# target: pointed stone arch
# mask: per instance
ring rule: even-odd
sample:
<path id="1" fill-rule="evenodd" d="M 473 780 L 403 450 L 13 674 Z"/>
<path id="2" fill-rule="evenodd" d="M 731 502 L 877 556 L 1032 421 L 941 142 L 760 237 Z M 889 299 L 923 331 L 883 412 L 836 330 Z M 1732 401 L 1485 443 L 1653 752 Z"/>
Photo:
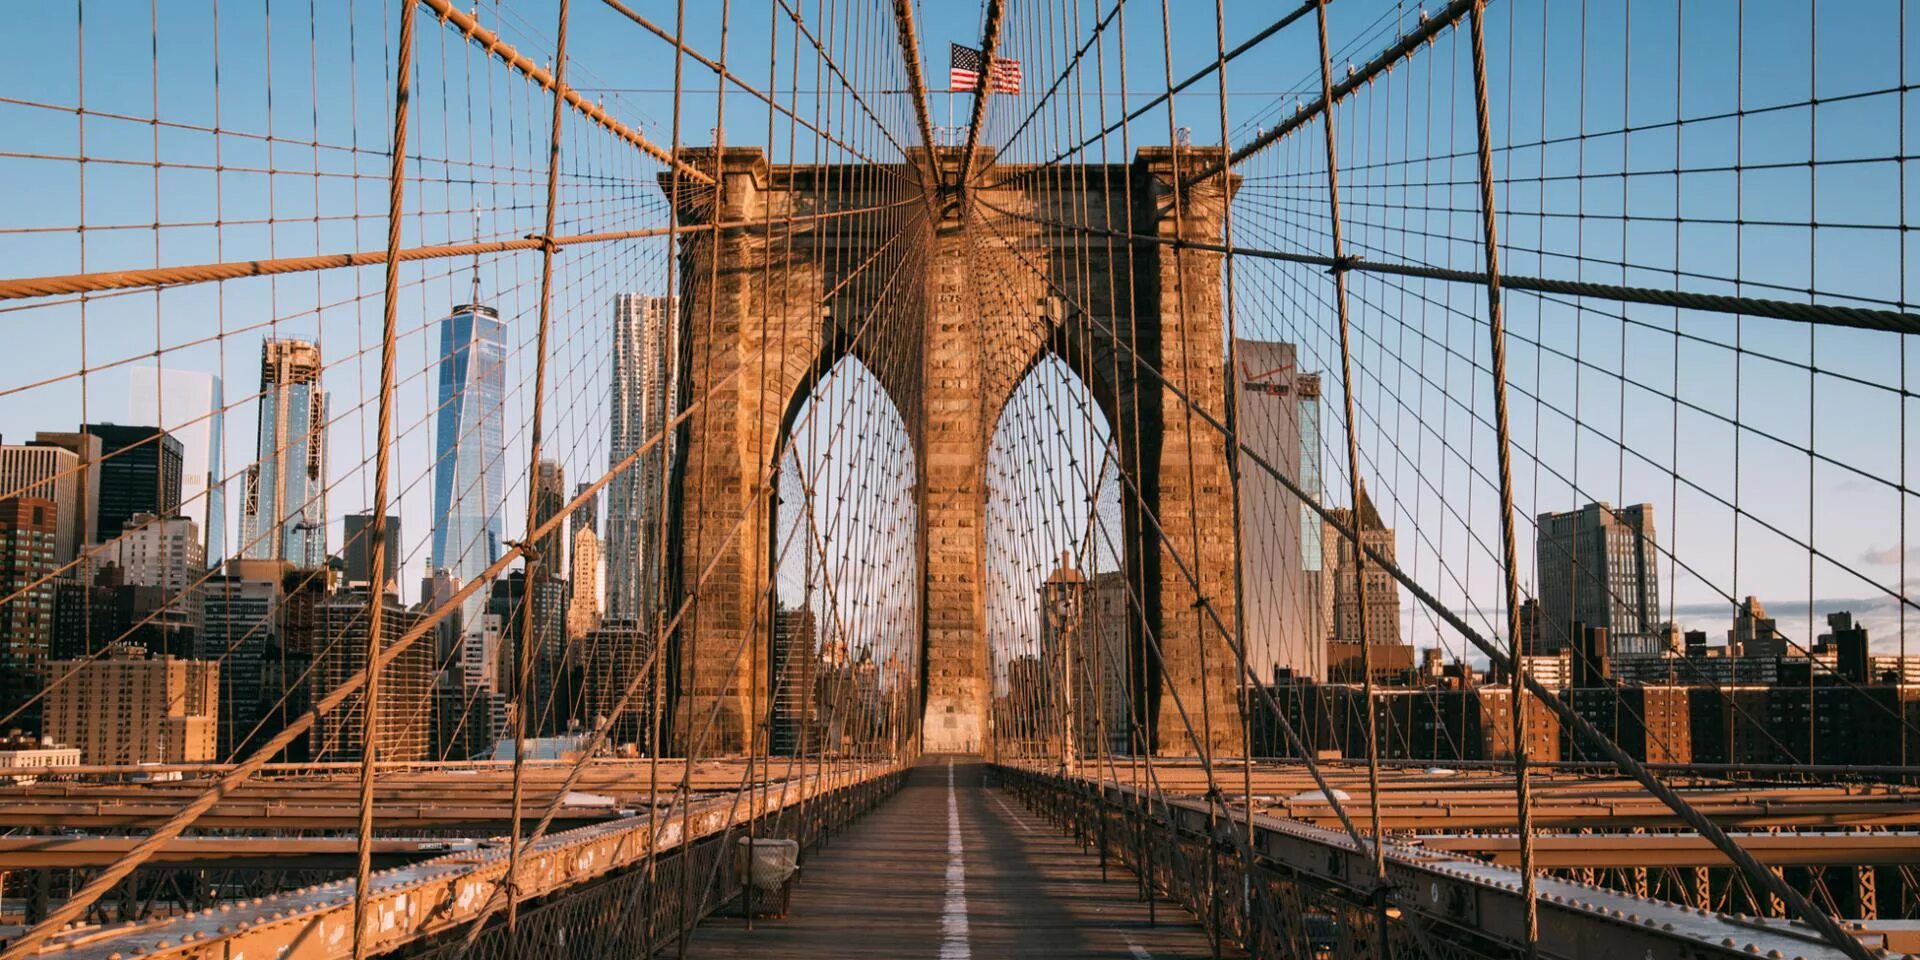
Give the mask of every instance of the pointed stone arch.
<path id="1" fill-rule="evenodd" d="M 1217 429 L 1187 411 L 1189 401 L 1222 423 L 1227 409 L 1219 254 L 1185 245 L 1217 242 L 1227 191 L 1220 177 L 1187 190 L 1174 210 L 1171 185 L 1176 168 L 1220 158 L 1219 148 L 1144 148 L 1130 165 L 1085 165 L 1041 177 L 1013 166 L 987 169 L 973 199 L 1010 213 L 990 232 L 945 195 L 922 208 L 943 210 L 937 225 L 915 217 L 908 237 L 882 232 L 895 221 L 846 216 L 827 235 L 816 225 L 776 233 L 737 227 L 698 237 L 682 249 L 685 399 L 700 397 L 704 408 L 687 418 L 677 469 L 677 597 L 706 578 L 696 614 L 675 635 L 675 744 L 707 756 L 749 750 L 754 735 L 745 700 L 763 643 L 749 643 L 754 599 L 766 580 L 767 513 L 758 508 L 799 386 L 850 354 L 874 371 L 901 414 L 918 455 L 922 599 L 922 745 L 927 751 L 976 751 L 986 744 L 990 675 L 984 632 L 984 453 L 989 431 L 1018 381 L 1047 353 L 1056 353 L 1090 386 L 1125 447 L 1127 566 L 1163 658 L 1155 664 L 1145 748 L 1192 753 L 1187 731 L 1162 691 L 1175 689 L 1188 711 L 1212 716 L 1209 750 L 1237 750 L 1240 718 L 1230 648 L 1216 624 L 1231 626 L 1234 548 L 1225 441 Z M 717 190 L 683 198 L 676 213 L 687 222 L 753 222 L 820 210 L 826 196 L 848 210 L 912 201 L 910 177 L 849 178 L 843 167 L 771 166 L 757 147 L 687 152 L 720 183 Z M 889 275 L 884 298 L 828 296 L 886 243 L 919 244 L 918 268 Z M 1031 307 L 1015 302 L 1012 316 L 982 317 L 978 290 L 1014 275 L 1046 277 Z M 1161 242 L 1101 242 L 1044 225 L 1050 220 L 1157 237 Z M 688 742 L 687 718 L 711 709 L 723 719 L 703 742 Z M 959 150 L 942 149 L 930 169 L 957 167 Z M 868 193 L 848 193 L 845 183 L 870 183 Z"/>

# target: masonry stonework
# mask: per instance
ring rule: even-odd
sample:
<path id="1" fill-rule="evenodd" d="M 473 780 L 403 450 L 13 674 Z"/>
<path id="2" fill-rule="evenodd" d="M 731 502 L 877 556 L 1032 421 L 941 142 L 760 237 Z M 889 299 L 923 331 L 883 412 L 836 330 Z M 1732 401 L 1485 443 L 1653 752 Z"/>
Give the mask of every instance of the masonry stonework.
<path id="1" fill-rule="evenodd" d="M 927 753 L 986 750 L 994 675 L 986 635 L 986 452 L 1003 407 L 1026 373 L 1048 355 L 1058 356 L 1085 381 L 1118 440 L 1128 575 L 1135 610 L 1128 670 L 1146 680 L 1131 713 L 1144 724 L 1134 743 L 1163 754 L 1234 753 L 1242 742 L 1236 659 L 1232 653 L 1234 535 L 1224 436 L 1191 405 L 1224 423 L 1226 406 L 1220 255 L 1179 246 L 1178 240 L 1218 242 L 1227 194 L 1220 177 L 1174 194 L 1179 173 L 1219 156 L 1218 148 L 1142 149 L 1132 164 L 1031 169 L 984 166 L 991 153 L 980 151 L 969 205 L 948 192 L 918 201 L 905 238 L 901 216 L 857 216 L 771 231 L 747 227 L 696 235 L 681 248 L 684 399 L 703 398 L 687 418 L 676 480 L 677 592 L 686 610 L 675 631 L 674 747 L 705 757 L 752 750 L 769 698 L 750 695 L 768 683 L 770 544 L 775 464 L 795 412 L 814 382 L 844 356 L 859 357 L 880 379 L 906 424 L 919 460 L 923 697 L 918 735 Z M 915 180 L 905 168 L 770 166 L 758 148 L 689 151 L 693 162 L 718 176 L 719 190 L 682 190 L 677 211 L 683 222 L 755 222 L 827 209 L 898 206 Z M 911 268 L 872 284 L 842 283 L 889 242 L 919 245 Z M 955 179 L 960 150 L 944 148 L 912 158 Z M 1097 239 L 1064 223 L 1161 238 L 1160 242 Z"/>

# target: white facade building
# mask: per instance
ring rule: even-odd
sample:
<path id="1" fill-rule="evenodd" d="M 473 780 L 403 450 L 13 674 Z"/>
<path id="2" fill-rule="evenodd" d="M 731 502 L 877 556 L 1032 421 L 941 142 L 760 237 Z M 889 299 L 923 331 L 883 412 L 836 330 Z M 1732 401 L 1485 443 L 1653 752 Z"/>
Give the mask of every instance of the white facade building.
<path id="1" fill-rule="evenodd" d="M 617 464 L 666 430 L 676 404 L 679 387 L 678 298 L 617 293 L 614 300 L 609 462 Z M 653 445 L 633 466 L 614 477 L 609 485 L 605 524 L 606 612 L 610 618 L 650 622 L 658 604 L 659 561 L 658 546 L 665 525 L 660 496 L 674 452 L 670 434 Z"/>
<path id="2" fill-rule="evenodd" d="M 186 517 L 157 518 L 149 514 L 135 514 L 120 537 L 101 546 L 93 559 L 95 566 L 110 562 L 119 565 L 128 585 L 158 587 L 170 598 L 196 594 L 206 571 L 206 553 L 198 524 Z"/>

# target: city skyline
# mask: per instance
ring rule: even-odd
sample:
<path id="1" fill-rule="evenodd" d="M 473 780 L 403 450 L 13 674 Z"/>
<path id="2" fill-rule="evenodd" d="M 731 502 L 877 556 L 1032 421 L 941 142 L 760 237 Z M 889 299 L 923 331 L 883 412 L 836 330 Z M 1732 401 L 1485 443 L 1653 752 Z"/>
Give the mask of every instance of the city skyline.
<path id="1" fill-rule="evenodd" d="M 1869 596 L 1817 598 L 1811 607 L 1802 599 L 1791 596 L 1758 595 L 1776 614 L 1775 619 L 1781 623 L 1784 640 L 1790 650 L 1799 651 L 1811 646 L 1812 639 L 1800 637 L 1790 630 L 1794 623 L 1809 616 L 1823 619 L 1830 614 L 1841 612 L 1850 613 L 1869 628 L 1873 636 L 1873 648 L 1876 653 L 1891 653 L 1902 649 L 1900 632 L 1897 627 L 1887 630 L 1889 620 L 1897 624 L 1897 605 L 1886 598 Z M 1711 634 L 1719 631 L 1721 623 L 1729 622 L 1738 615 L 1739 601 L 1707 601 L 1654 606 L 1662 613 L 1661 624 L 1671 622 L 1679 630 L 1706 627 Z M 310 547 L 302 548 L 318 551 L 321 557 L 345 557 L 348 551 L 349 537 L 344 529 L 339 536 L 312 536 Z M 1465 611 L 1504 622 L 1504 617 L 1497 606 L 1481 604 L 1465 608 Z M 1467 661 L 1484 663 L 1484 658 L 1472 651 L 1461 651 L 1459 643 L 1437 645 L 1451 655 L 1463 655 Z M 1417 612 L 1412 601 L 1402 599 L 1402 635 Z M 108 431 L 140 429 L 142 425 L 105 422 L 88 427 Z M 244 529 L 248 521 L 243 500 L 232 505 Z M 491 512 L 493 520 L 498 523 L 510 507 L 504 504 Z M 43 430 L 39 433 L 46 436 L 73 437 L 80 434 Z M 1662 570 L 1658 577 L 1664 578 L 1666 565 L 1656 559 L 1652 566 Z M 180 498 L 183 514 L 189 499 L 183 493 Z M 179 446 L 183 449 L 179 459 L 184 463 L 184 446 L 176 441 L 166 446 Z M 1524 552 L 1537 555 L 1540 547 L 1536 537 L 1535 549 Z M 295 538 L 305 533 L 304 529 L 291 531 Z M 344 517 L 334 517 L 333 524 L 344 523 Z M 1531 590 L 1523 587 L 1523 595 L 1534 596 Z M 1671 621 L 1664 619 L 1668 610 L 1674 615 Z M 196 414 L 194 419 L 205 420 L 206 414 Z M 182 471 L 182 488 L 184 492 L 186 472 Z M 1331 505 L 1336 498 L 1330 497 L 1324 503 Z M 1428 647 L 1429 643 L 1416 643 L 1416 647 Z M 605 550 L 605 541 L 602 537 L 600 547 Z M 1250 430 L 1248 444 L 1253 443 Z M 216 558 L 208 554 L 209 563 Z M 54 450 L 58 448 L 48 446 L 43 449 Z M 202 539 L 207 538 L 202 526 Z M 260 540 L 259 534 L 249 539 Z M 575 490 L 585 487 L 583 482 Z M 1629 508 L 1615 508 L 1616 512 Z M 153 373 L 149 370 L 144 373 L 149 376 Z M 609 484 L 610 490 L 618 484 Z M 602 563 L 608 562 L 603 554 Z"/>
<path id="2" fill-rule="evenodd" d="M 1860 960 L 1920 948 L 1920 653 L 1906 648 L 1920 589 L 1920 202 L 1909 202 L 1920 0 L 1762 5 L 1735 0 L 1371 0 L 1143 5 L 1000 0 L 704 7 L 538 0 L 244 0 L 135 4 L 18 4 L 0 40 L 0 316 L 0 698 L 0 959 L 190 955 L 781 956 L 1316 957 L 1741 956 Z"/>
<path id="3" fill-rule="evenodd" d="M 290 336 L 319 343 L 328 366 L 353 373 L 332 387 L 344 423 L 356 427 L 335 438 L 328 536 L 341 537 L 340 516 L 368 507 L 367 459 L 372 449 L 363 413 L 345 417 L 345 412 L 367 402 L 374 377 L 362 354 L 378 337 L 379 305 L 349 291 L 341 303 L 282 283 L 272 293 L 243 284 L 229 284 L 219 293 L 212 286 L 173 291 L 160 303 L 103 300 L 88 307 L 94 326 L 155 331 L 155 340 L 141 345 L 142 351 L 168 347 L 168 366 L 201 371 L 220 378 L 229 388 L 234 415 L 227 420 L 229 463 L 255 448 L 250 405 L 236 385 L 249 383 L 255 336 Z M 1803 482 L 1780 476 L 1761 476 L 1743 487 L 1753 510 L 1775 529 L 1792 531 L 1802 541 L 1810 530 L 1828 558 L 1814 561 L 1810 578 L 1804 548 L 1796 550 L 1760 523 L 1741 522 L 1743 553 L 1737 580 L 1729 550 L 1735 525 L 1718 516 L 1708 523 L 1682 522 L 1667 540 L 1681 557 L 1698 560 L 1699 577 L 1664 564 L 1666 577 L 1679 581 L 1664 596 L 1677 619 L 1685 619 L 1690 608 L 1727 602 L 1722 594 L 1776 597 L 1785 631 L 1810 637 L 1818 628 L 1819 613 L 1836 603 L 1873 608 L 1866 615 L 1877 624 L 1876 637 L 1889 639 L 1898 633 L 1900 603 L 1877 588 L 1885 586 L 1898 593 L 1906 534 L 1864 527 L 1837 516 L 1808 516 L 1803 506 L 1810 498 Z M 1711 497 L 1644 471 L 1636 456 L 1598 444 L 1576 459 L 1571 452 L 1579 431 L 1556 430 L 1552 418 L 1527 409 L 1538 404 L 1520 397 L 1514 412 L 1516 427 L 1549 469 L 1517 470 L 1518 498 L 1528 515 L 1553 509 L 1574 509 L 1588 501 L 1655 502 L 1667 513 L 1686 517 L 1709 508 L 1726 513 Z M 1846 395 L 1822 382 L 1822 401 L 1815 405 L 1806 382 L 1773 383 L 1773 391 L 1756 387 L 1767 375 L 1755 372 L 1742 378 L 1727 364 L 1694 363 L 1637 338 L 1629 344 L 1635 364 L 1662 374 L 1643 378 L 1650 382 L 1683 380 L 1689 400 L 1704 405 L 1709 414 L 1730 416 L 1733 397 L 1745 395 L 1746 410 L 1755 417 L 1770 411 L 1801 421 L 1812 410 L 1820 425 L 1819 443 L 1826 455 L 1841 459 L 1870 458 L 1870 472 L 1888 476 L 1898 472 L 1860 427 L 1863 418 L 1843 416 L 1844 405 L 1824 399 Z M 34 401 L 0 399 L 0 435 L 18 439 L 44 427 L 38 414 L 44 406 L 70 406 L 83 410 L 77 420 L 96 422 L 125 415 L 126 406 L 110 362 L 121 358 L 110 345 L 104 352 L 96 347 L 86 366 L 101 371 L 81 390 L 79 382 L 51 384 L 36 392 Z M 1804 343 L 1775 324 L 1749 321 L 1745 325 L 1748 355 L 1757 359 L 1755 370 L 1782 368 L 1779 362 L 1757 358 L 1776 355 L 1789 364 L 1813 351 L 1844 366 L 1850 375 L 1882 380 L 1892 377 L 1893 355 L 1848 349 L 1860 336 L 1855 332 L 1826 329 Z M 218 102 L 232 128 L 259 128 L 266 114 L 262 91 L 228 88 L 215 97 L 209 78 L 196 65 L 204 62 L 205 48 L 190 46 L 164 49 L 157 67 L 179 109 L 205 115 Z M 419 277 L 402 307 L 401 347 L 411 362 L 433 354 L 432 331 L 422 331 L 419 324 L 464 296 L 465 270 Z M 517 274 L 511 258 L 488 255 L 481 259 L 488 288 L 503 291 L 502 309 L 516 330 L 509 361 L 515 382 L 527 371 L 524 361 L 535 305 L 526 274 Z M 1439 471 L 1439 462 L 1395 465 L 1390 462 L 1375 464 L 1374 490 L 1391 525 L 1409 527 L 1414 516 L 1433 516 L 1437 497 L 1406 475 L 1413 470 Z M 1331 372 L 1336 351 L 1323 337 L 1306 338 L 1277 306 L 1245 295 L 1238 306 L 1242 336 L 1299 341 L 1307 367 Z M 318 90 L 321 126 L 328 136 L 344 140 L 353 132 L 370 143 L 385 135 L 384 123 L 371 101 L 344 99 L 337 92 Z M 61 369 L 86 353 L 61 323 L 1 363 L 16 363 L 24 382 L 34 366 Z M 369 223 L 353 230 L 327 225 L 312 241 L 290 236 L 280 238 L 285 254 L 378 248 L 379 230 Z M 658 94 L 610 93 L 610 109 L 621 111 L 642 129 L 658 132 L 671 112 L 670 99 Z M 504 201 L 474 193 L 452 199 L 451 208 L 482 207 L 481 237 L 521 237 L 534 227 L 530 220 L 494 212 L 492 203 Z M 1297 78 L 1282 65 L 1286 57 L 1302 53 L 1298 38 L 1284 34 L 1273 41 L 1276 56 L 1248 69 L 1247 83 L 1271 82 L 1271 89 L 1289 89 Z M 1585 43 L 1598 63 L 1620 50 L 1620 10 L 1596 10 Z M 1290 100 L 1258 105 L 1235 101 L 1231 138 L 1242 139 L 1291 109 Z M 1701 463 L 1734 462 L 1725 430 L 1708 423 L 1691 433 L 1685 456 L 1702 458 Z M 1597 81 L 1581 97 L 1596 115 L 1618 114 L 1627 107 L 1651 112 L 1655 105 L 1636 96 L 1624 106 L 1619 84 Z M 555 417 L 557 436 L 549 446 L 604 450 L 605 423 L 568 422 Z M 1790 100 L 1798 76 L 1749 74 L 1748 106 Z M 1690 32 L 1683 45 L 1695 69 L 1716 74 L 1731 70 L 1731 55 L 1723 46 L 1706 43 Z M 601 336 L 565 345 L 556 368 L 585 370 L 592 360 L 604 361 L 611 340 Z M 52 261 L 64 251 L 50 242 L 13 244 L 22 273 L 59 273 Z M 90 141 L 131 154 L 145 147 L 146 132 L 100 122 L 90 132 Z M 1840 288 L 1853 279 L 1876 290 L 1883 284 L 1872 277 L 1899 273 L 1847 267 L 1845 258 L 1822 257 L 1822 270 L 1841 271 L 1826 285 Z M 403 472 L 413 471 L 432 448 L 420 446 L 425 427 L 404 417 L 400 426 Z M 1205 61 L 1211 44 L 1205 37 L 1176 31 L 1170 42 L 1178 68 Z M 23 9 L 23 29 L 42 29 L 55 36 L 72 36 L 75 25 L 58 10 Z M 578 39 L 584 64 L 604 63 L 619 29 L 586 29 Z M 425 526 L 402 553 L 408 589 L 427 573 L 429 549 Z M 99 195 L 128 208 L 152 207 L 149 187 L 131 184 L 100 184 Z M 1847 90 L 1875 59 L 1822 58 L 1821 68 L 1837 72 L 1829 86 Z M 168 263 L 217 260 L 211 244 L 183 238 L 162 248 Z M 927 29 L 964 35 L 973 29 L 968 10 L 929 10 Z M 1842 472 L 1821 471 L 1813 478 L 1818 496 L 1839 499 L 1864 492 L 1842 487 L 1860 482 Z M 131 27 L 96 24 L 93 33 L 128 43 L 126 61 L 145 63 L 149 54 Z M 1755 48 L 1768 49 L 1793 42 L 1793 33 L 1776 24 L 1747 24 Z M 223 26 L 229 37 L 257 37 L 270 20 L 258 11 L 243 11 Z M 142 96 L 125 101 L 113 82 L 94 85 L 102 110 L 122 106 L 130 116 L 148 108 Z M 1846 142 L 1871 140 L 1872 132 L 1841 114 L 1823 128 L 1823 135 Z M 30 217 L 65 194 L 66 187 L 21 190 L 22 216 Z M 666 267 L 658 257 L 647 257 L 635 266 L 651 282 L 630 284 L 634 289 L 665 290 Z M 434 408 L 431 386 L 416 381 L 401 385 L 401 401 L 416 410 Z M 1538 112 L 1536 98 L 1555 91 L 1553 82 L 1519 89 L 1526 98 L 1515 105 L 1515 123 Z M 1749 275 L 1760 276 L 1781 259 L 1781 251 L 1756 243 L 1750 249 Z M 341 18 L 377 34 L 382 11 L 362 2 Z M 1537 340 L 1567 315 L 1550 311 L 1545 318 L 1516 315 L 1528 336 Z M 1855 203 L 1864 183 L 1843 181 L 1820 193 L 1825 203 Z M 90 67 L 130 88 L 139 86 L 124 64 L 98 57 Z M 1136 138 L 1168 138 L 1159 110 L 1149 111 L 1135 127 Z M 1724 85 L 1714 85 L 1688 106 L 1707 113 L 1727 106 Z M 107 266 L 144 266 L 154 253 L 144 248 L 113 251 Z M 1206 98 L 1180 111 L 1201 141 L 1212 139 L 1204 122 Z M 1608 392 L 1613 407 L 1627 406 L 1630 419 L 1657 424 L 1672 417 L 1638 416 L 1641 400 Z M 1498 609 L 1497 596 L 1449 596 L 1449 604 L 1465 609 Z M 224 47 L 237 66 L 257 62 L 258 46 L 237 41 Z M 1723 134 L 1703 132 L 1688 141 L 1691 149 L 1723 150 L 1727 139 Z M 362 91 L 382 88 L 378 64 L 359 64 Z M 689 43 L 717 42 L 714 24 L 690 23 Z M 1337 32 L 1360 14 L 1335 6 L 1329 9 L 1330 26 Z M 1406 633 L 1433 643 L 1433 628 L 1409 614 Z M 1251 13 L 1228 10 L 1228 35 L 1250 28 Z M 1536 474 L 1548 478 L 1557 471 L 1578 484 L 1580 493 L 1570 493 L 1560 479 L 1529 490 Z M 575 379 L 575 397 L 608 388 L 604 377 L 589 385 L 583 372 Z M 1516 377 L 1531 384 L 1538 361 L 1516 356 Z M 1667 257 L 1652 249 L 1633 269 L 1658 272 Z M 345 23 L 322 24 L 322 42 L 343 43 Z M 1712 250 L 1690 243 L 1701 269 L 1721 262 Z M 1463 568 L 1469 563 L 1459 554 L 1427 559 L 1429 574 L 1442 563 Z M 1650 438 L 1641 452 L 1653 455 L 1673 445 L 1667 429 L 1658 440 Z M 46 49 L 24 49 L 19 62 L 24 65 L 52 56 L 53 43 Z M 377 270 L 350 271 L 354 284 L 377 286 Z M 450 240 L 465 232 L 472 218 L 464 213 L 446 228 Z M 750 42 L 765 29 L 764 25 L 740 24 L 738 42 Z M 506 517 L 518 517 L 525 490 L 507 498 Z M 1883 489 L 1866 489 L 1875 509 L 1892 506 Z M 1871 20 L 1871 13 L 1864 9 L 1837 13 L 1843 22 Z M 1341 434 L 1336 415 L 1326 425 L 1328 444 L 1338 446 Z M 215 192 L 203 184 L 184 189 L 186 199 Z M 1513 268 L 1525 271 L 1535 266 L 1522 249 Z M 568 462 L 569 473 L 585 477 L 587 462 Z M 525 443 L 509 444 L 511 459 L 523 459 Z M 1551 392 L 1542 398 L 1564 406 L 1570 395 Z M 1567 341 L 1547 340 L 1552 349 L 1573 353 Z M 1547 377 L 1570 388 L 1583 377 Z M 589 299 L 599 304 L 613 293 L 595 289 Z M 779 139 L 767 145 L 776 157 L 787 152 Z M 514 421 L 524 422 L 524 398 L 517 400 Z M 1392 422 L 1411 421 L 1416 412 L 1396 412 Z M 1450 538 L 1449 547 L 1465 551 L 1465 538 Z M 1409 439 L 1418 433 L 1410 425 L 1394 429 Z M 183 43 L 196 34 L 189 28 L 175 33 Z M 735 143 L 752 136 L 754 131 L 736 130 Z M 1497 626 L 1501 618 L 1489 613 L 1483 625 Z M 281 85 L 303 82 L 283 75 L 275 79 Z M 741 63 L 737 68 L 752 76 L 758 67 Z M 403 512 L 424 516 L 424 510 L 409 504 Z M 244 216 L 237 196 L 230 216 Z M 1494 558 L 1485 555 L 1472 562 L 1482 568 Z M 1724 495 L 1726 483 L 1715 483 L 1709 490 Z M 1660 57 L 1642 57 L 1638 62 L 1658 65 Z M 343 74 L 331 90 L 348 88 Z M 524 473 L 524 464 L 515 463 L 509 474 Z M 129 358 L 141 353 L 129 344 L 124 353 Z M 590 297 L 584 289 L 576 295 L 584 305 Z M 1337 393 L 1335 378 L 1329 377 L 1327 390 Z M 314 245 L 305 251 L 290 245 L 307 242 Z M 452 116 L 457 132 L 467 121 Z M 1839 563 L 1860 572 L 1860 577 L 1839 568 Z M 1335 488 L 1337 479 L 1329 472 L 1327 485 Z M 305 88 L 285 87 L 291 94 L 303 93 Z M 288 29 L 305 30 L 304 20 Z M 1804 192 L 1796 186 L 1788 199 Z M 226 315 L 231 322 L 209 319 Z"/>

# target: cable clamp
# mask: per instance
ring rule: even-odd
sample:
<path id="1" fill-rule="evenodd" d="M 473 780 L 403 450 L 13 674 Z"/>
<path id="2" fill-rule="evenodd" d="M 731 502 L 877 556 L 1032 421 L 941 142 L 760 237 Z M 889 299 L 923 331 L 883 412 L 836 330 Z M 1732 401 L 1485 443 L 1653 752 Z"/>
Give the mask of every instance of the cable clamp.
<path id="1" fill-rule="evenodd" d="M 550 253 L 556 253 L 563 248 L 551 236 L 543 234 L 527 234 L 524 239 L 535 241 L 543 251 Z"/>
<path id="2" fill-rule="evenodd" d="M 1362 260 L 1361 256 L 1350 254 L 1334 258 L 1326 271 L 1329 275 L 1337 275 L 1355 269 Z"/>
<path id="3" fill-rule="evenodd" d="M 516 549 L 520 551 L 522 558 L 530 562 L 537 562 L 541 557 L 540 551 L 532 544 L 525 541 L 513 540 L 506 540 L 503 544 L 512 549 Z"/>

